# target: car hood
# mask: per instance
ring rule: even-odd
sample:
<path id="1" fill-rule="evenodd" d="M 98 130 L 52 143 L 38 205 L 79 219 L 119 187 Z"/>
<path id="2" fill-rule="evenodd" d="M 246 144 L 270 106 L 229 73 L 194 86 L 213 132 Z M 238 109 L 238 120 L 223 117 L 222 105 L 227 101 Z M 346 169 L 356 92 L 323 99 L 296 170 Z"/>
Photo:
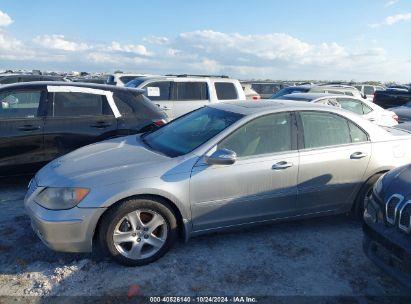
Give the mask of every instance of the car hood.
<path id="1" fill-rule="evenodd" d="M 411 193 L 411 189 L 409 186 L 411 182 L 411 164 L 409 165 L 403 166 L 390 171 L 391 172 L 387 173 L 383 180 L 383 187 L 382 191 L 384 194 L 383 200 L 386 201 L 394 194 L 398 194 L 402 195 L 406 200 L 410 199 Z"/>
<path id="2" fill-rule="evenodd" d="M 164 173 L 167 167 L 171 167 L 178 162 L 177 158 L 171 158 L 148 149 L 141 141 L 139 136 L 134 135 L 105 141 L 83 147 L 57 159 L 51 162 L 40 170 L 36 175 L 36 181 L 39 186 L 66 186 L 85 185 L 96 182 L 100 185 L 108 184 L 125 180 L 159 176 Z"/>

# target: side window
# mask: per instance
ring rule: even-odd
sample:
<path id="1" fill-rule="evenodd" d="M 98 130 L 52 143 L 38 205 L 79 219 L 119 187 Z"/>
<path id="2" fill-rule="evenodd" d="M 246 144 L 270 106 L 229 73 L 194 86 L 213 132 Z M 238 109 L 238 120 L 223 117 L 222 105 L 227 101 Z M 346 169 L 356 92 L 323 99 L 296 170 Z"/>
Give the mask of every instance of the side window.
<path id="1" fill-rule="evenodd" d="M 57 117 L 72 116 L 94 116 L 109 115 L 113 115 L 112 111 L 107 101 L 105 96 L 100 95 L 83 93 L 63 92 L 55 92 L 57 93 L 52 93 L 53 99 L 52 115 Z"/>
<path id="2" fill-rule="evenodd" d="M 244 157 L 277 152 L 289 151 L 292 149 L 291 140 L 291 114 L 287 113 L 280 113 L 261 117 L 249 122 L 235 131 L 218 144 L 218 149 L 223 148 L 235 151 L 238 157 Z"/>
<path id="3" fill-rule="evenodd" d="M 206 82 L 175 82 L 176 90 L 176 100 L 208 100 L 208 87 Z"/>
<path id="4" fill-rule="evenodd" d="M 353 143 L 361 142 L 365 142 L 368 141 L 368 137 L 366 133 L 353 123 L 349 121 L 350 135 Z"/>
<path id="5" fill-rule="evenodd" d="M 0 100 L 1 104 L 0 113 L 0 117 L 5 118 L 31 118 L 37 116 L 38 108 L 40 103 L 41 95 L 41 91 L 35 90 L 29 90 L 27 91 L 19 91 L 13 92 L 9 91 L 0 94 Z"/>
<path id="6" fill-rule="evenodd" d="M 117 107 L 119 111 L 122 115 L 132 114 L 134 112 L 131 106 L 126 102 L 123 100 L 131 100 L 134 98 L 131 96 L 127 96 L 126 94 L 122 93 L 118 94 L 114 93 L 113 96 L 113 98 Z"/>
<path id="7" fill-rule="evenodd" d="M 148 97 L 150 100 L 155 101 L 166 100 L 170 100 L 170 88 L 171 84 L 168 80 L 167 82 L 156 82 L 150 83 L 144 86 L 143 89 L 147 89 L 147 92 L 143 94 Z"/>
<path id="8" fill-rule="evenodd" d="M 237 91 L 234 84 L 229 82 L 215 82 L 215 87 L 217 95 L 217 98 L 220 100 L 225 100 L 236 99 L 238 98 Z"/>
<path id="9" fill-rule="evenodd" d="M 373 111 L 373 109 L 364 103 L 362 103 L 363 111 L 364 115 L 369 113 Z"/>
<path id="10" fill-rule="evenodd" d="M 304 140 L 305 148 L 312 148 L 323 147 L 346 144 L 351 143 L 350 132 L 347 120 L 335 114 L 323 112 L 310 112 L 300 112 L 300 115 L 304 131 Z"/>
<path id="11" fill-rule="evenodd" d="M 354 99 L 344 98 L 339 98 L 338 101 L 343 109 L 353 112 L 357 114 L 362 115 L 364 114 L 362 102 L 358 101 Z"/>

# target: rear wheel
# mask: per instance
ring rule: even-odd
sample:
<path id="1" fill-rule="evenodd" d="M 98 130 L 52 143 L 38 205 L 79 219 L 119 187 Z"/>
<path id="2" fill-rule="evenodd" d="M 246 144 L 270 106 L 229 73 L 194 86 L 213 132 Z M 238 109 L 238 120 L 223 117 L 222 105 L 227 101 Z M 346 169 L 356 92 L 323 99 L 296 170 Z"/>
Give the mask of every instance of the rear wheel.
<path id="1" fill-rule="evenodd" d="M 148 199 L 132 199 L 123 202 L 119 205 L 108 212 L 103 218 L 100 231 L 100 241 L 103 248 L 107 251 L 110 256 L 123 265 L 132 266 L 144 265 L 153 262 L 165 254 L 174 242 L 177 236 L 177 224 L 175 216 L 166 202 Z"/>
<path id="2" fill-rule="evenodd" d="M 374 184 L 378 180 L 381 175 L 382 174 L 376 174 L 367 180 L 360 190 L 358 194 L 352 210 L 354 217 L 359 220 L 362 221 L 365 208 L 372 193 Z"/>

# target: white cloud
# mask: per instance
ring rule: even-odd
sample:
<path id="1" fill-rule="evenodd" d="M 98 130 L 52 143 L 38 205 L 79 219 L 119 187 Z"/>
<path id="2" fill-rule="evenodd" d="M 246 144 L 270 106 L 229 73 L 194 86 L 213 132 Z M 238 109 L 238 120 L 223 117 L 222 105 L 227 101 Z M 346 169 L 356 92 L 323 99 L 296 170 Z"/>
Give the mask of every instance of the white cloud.
<path id="1" fill-rule="evenodd" d="M 108 46 L 107 50 L 115 52 L 133 53 L 137 55 L 145 56 L 149 56 L 150 54 L 147 50 L 147 48 L 143 45 L 137 45 L 129 44 L 121 45 L 120 43 L 113 41 L 109 47 Z"/>
<path id="2" fill-rule="evenodd" d="M 54 66 L 64 70 L 112 71 L 118 69 L 156 74 L 178 73 L 215 74 L 226 74 L 236 78 L 247 79 L 320 79 L 395 80 L 411 78 L 411 63 L 394 59 L 376 44 L 364 43 L 365 49 L 352 49 L 351 45 L 347 46 L 331 41 L 316 43 L 305 41 L 284 33 L 245 35 L 237 33 L 226 33 L 208 30 L 181 33 L 175 37 L 159 39 L 165 43 L 150 43 L 150 50 L 144 44 L 126 44 L 116 41 L 108 43 L 91 43 L 87 41 L 77 41 L 63 35 L 42 35 L 30 41 L 20 41 L 0 31 L 0 58 L 9 65 L 27 62 L 38 68 L 40 62 L 50 70 Z M 401 70 L 401 74 L 396 73 Z"/>
<path id="3" fill-rule="evenodd" d="M 54 35 L 44 35 L 36 37 L 33 41 L 40 46 L 44 48 L 47 48 L 59 50 L 71 52 L 76 51 L 83 51 L 89 49 L 90 47 L 89 45 L 83 42 L 76 42 L 66 39 L 64 35 L 52 34 Z"/>
<path id="4" fill-rule="evenodd" d="M 11 17 L 6 13 L 4 13 L 4 12 L 0 10 L 0 26 L 7 26 L 14 22 L 13 21 Z"/>
<path id="5" fill-rule="evenodd" d="M 167 37 L 151 36 L 149 37 L 147 37 L 143 38 L 143 41 L 148 43 L 153 44 L 164 45 L 169 43 L 169 39 Z"/>
<path id="6" fill-rule="evenodd" d="M 389 7 L 398 3 L 400 1 L 398 0 L 391 0 L 387 2 L 384 6 L 385 7 Z"/>
<path id="7" fill-rule="evenodd" d="M 378 28 L 382 26 L 390 26 L 395 24 L 399 22 L 402 22 L 411 21 L 411 13 L 402 13 L 404 14 L 399 14 L 386 17 L 383 21 L 384 22 L 372 24 L 369 26 L 372 28 Z"/>

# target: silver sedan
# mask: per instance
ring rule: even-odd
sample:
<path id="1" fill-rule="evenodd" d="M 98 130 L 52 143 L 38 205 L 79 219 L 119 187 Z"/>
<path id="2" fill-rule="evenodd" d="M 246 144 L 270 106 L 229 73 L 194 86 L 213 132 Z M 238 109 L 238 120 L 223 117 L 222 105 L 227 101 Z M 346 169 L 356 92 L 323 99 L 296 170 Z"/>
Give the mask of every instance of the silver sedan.
<path id="1" fill-rule="evenodd" d="M 117 261 L 126 265 L 143 265 L 158 259 L 167 251 L 179 235 L 187 241 L 191 236 L 227 228 L 341 213 L 352 211 L 358 215 L 362 213 L 365 201 L 373 184 L 381 174 L 393 168 L 411 162 L 411 134 L 405 131 L 380 127 L 353 113 L 337 108 L 303 102 L 268 102 L 223 103 L 202 108 L 188 114 L 153 132 L 114 139 L 87 146 L 51 162 L 37 173 L 31 182 L 25 200 L 26 209 L 32 221 L 33 229 L 46 245 L 57 251 L 76 252 L 89 252 L 97 236 L 103 249 Z"/>

